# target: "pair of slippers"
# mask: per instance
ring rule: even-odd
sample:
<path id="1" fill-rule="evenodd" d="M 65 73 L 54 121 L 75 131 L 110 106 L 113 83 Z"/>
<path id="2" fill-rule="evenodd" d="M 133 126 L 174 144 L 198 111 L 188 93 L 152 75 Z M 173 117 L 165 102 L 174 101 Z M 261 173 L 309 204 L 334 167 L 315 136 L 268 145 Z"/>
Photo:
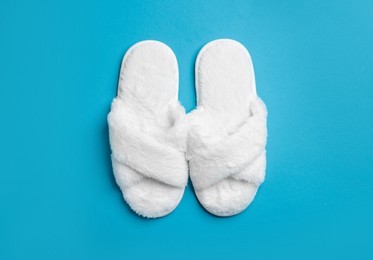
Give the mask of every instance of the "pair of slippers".
<path id="1" fill-rule="evenodd" d="M 250 55 L 244 46 L 234 40 L 220 39 L 209 43 L 202 48 L 197 57 L 195 68 L 197 108 L 186 116 L 184 108 L 178 103 L 178 67 L 176 58 L 172 50 L 166 45 L 157 41 L 142 41 L 131 47 L 124 56 L 121 67 L 117 97 L 113 101 L 108 117 L 110 141 L 112 152 L 112 162 L 115 178 L 123 193 L 124 198 L 131 208 L 139 215 L 150 218 L 162 217 L 173 211 L 180 202 L 187 184 L 189 171 L 195 192 L 200 203 L 209 212 L 218 216 L 230 216 L 240 213 L 252 202 L 260 185 L 264 181 L 266 164 L 267 114 L 265 104 L 257 95 L 253 67 Z"/>

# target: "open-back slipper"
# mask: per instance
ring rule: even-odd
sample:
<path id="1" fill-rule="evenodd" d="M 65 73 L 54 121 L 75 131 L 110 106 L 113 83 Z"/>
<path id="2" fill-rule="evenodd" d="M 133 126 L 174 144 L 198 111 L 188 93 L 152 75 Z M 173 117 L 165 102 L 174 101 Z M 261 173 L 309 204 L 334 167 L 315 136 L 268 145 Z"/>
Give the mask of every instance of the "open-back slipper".
<path id="1" fill-rule="evenodd" d="M 191 179 L 198 199 L 204 208 L 211 213 L 218 216 L 230 216 L 240 213 L 251 203 L 255 196 L 259 186 L 264 181 L 266 164 L 266 153 L 265 149 L 267 136 L 267 111 L 265 105 L 257 95 L 253 66 L 250 55 L 244 46 L 233 40 L 224 39 L 211 42 L 204 46 L 198 55 L 195 68 L 196 74 L 197 109 L 190 116 L 190 128 L 188 136 L 188 147 L 187 156 L 189 163 Z"/>
<path id="2" fill-rule="evenodd" d="M 185 112 L 183 108 L 178 102 L 178 69 L 176 57 L 169 47 L 159 41 L 144 41 L 136 44 L 129 49 L 123 59 L 121 67 L 117 97 L 113 101 L 108 118 L 113 169 L 116 181 L 122 191 L 125 200 L 136 213 L 142 216 L 152 218 L 161 217 L 173 211 L 181 200 L 188 178 L 188 170 L 185 155 L 185 141 L 182 136 L 183 131 L 177 128 L 184 123 Z"/>

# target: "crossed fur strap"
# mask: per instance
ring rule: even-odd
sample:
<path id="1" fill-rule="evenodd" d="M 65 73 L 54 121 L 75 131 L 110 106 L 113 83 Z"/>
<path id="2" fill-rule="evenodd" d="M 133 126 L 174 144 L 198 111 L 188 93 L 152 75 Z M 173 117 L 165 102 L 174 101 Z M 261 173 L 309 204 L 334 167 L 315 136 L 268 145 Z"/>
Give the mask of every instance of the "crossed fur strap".
<path id="1" fill-rule="evenodd" d="M 169 105 L 170 120 L 175 121 L 173 126 L 164 133 L 164 140 L 160 141 L 154 136 L 145 133 L 140 129 L 136 128 L 132 122 L 140 119 L 128 112 L 120 99 L 115 99 L 112 104 L 111 111 L 108 116 L 110 140 L 112 150 L 113 166 L 118 169 L 121 168 L 127 170 L 127 174 L 137 175 L 137 177 L 126 177 L 125 179 L 139 179 L 139 174 L 144 176 L 172 186 L 181 187 L 185 187 L 187 183 L 187 164 L 184 152 L 171 140 L 176 138 L 178 124 L 178 120 L 182 120 L 184 111 L 178 103 Z"/>
<path id="2" fill-rule="evenodd" d="M 244 180 L 258 185 L 264 180 L 265 166 L 265 148 L 267 136 L 267 129 L 266 125 L 267 119 L 267 111 L 264 103 L 258 97 L 250 102 L 250 115 L 241 127 L 239 127 L 234 133 L 225 136 L 218 141 L 207 145 L 203 144 L 203 138 L 197 133 L 192 133 L 189 137 L 198 149 L 192 150 L 193 155 L 189 160 L 190 174 L 193 181 L 193 185 L 196 190 L 199 190 L 207 188 L 226 178 L 231 177 L 238 180 Z"/>

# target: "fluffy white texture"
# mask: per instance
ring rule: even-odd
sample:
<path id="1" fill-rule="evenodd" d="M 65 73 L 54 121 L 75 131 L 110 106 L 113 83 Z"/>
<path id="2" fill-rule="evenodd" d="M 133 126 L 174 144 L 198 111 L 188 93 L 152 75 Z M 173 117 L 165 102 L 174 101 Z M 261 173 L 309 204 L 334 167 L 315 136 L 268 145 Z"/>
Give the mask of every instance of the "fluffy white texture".
<path id="1" fill-rule="evenodd" d="M 189 115 L 189 124 L 187 157 L 189 161 L 191 179 L 197 196 L 200 202 L 210 213 L 220 216 L 230 216 L 242 212 L 253 200 L 259 186 L 264 181 L 266 163 L 265 150 L 267 135 L 266 121 L 267 117 L 267 111 L 263 102 L 257 97 L 256 90 L 254 72 L 250 55 L 243 45 L 235 41 L 226 39 L 211 42 L 202 49 L 197 57 L 196 68 L 196 84 L 198 108 Z"/>
<path id="2" fill-rule="evenodd" d="M 227 133 L 219 135 L 213 133 L 209 133 L 204 129 L 214 129 L 212 123 L 204 118 L 210 115 L 204 109 L 198 110 L 205 112 L 198 117 L 194 115 L 193 127 L 190 132 L 190 142 L 195 144 L 189 148 L 194 154 L 189 163 L 193 185 L 196 190 L 207 188 L 228 177 L 237 175 L 242 180 L 249 179 L 248 175 L 241 172 L 250 166 L 254 168 L 256 160 L 262 154 L 265 148 L 267 134 L 266 129 L 266 112 L 264 104 L 258 99 L 251 101 L 252 109 L 252 116 L 248 117 L 245 123 L 241 126 L 233 133 Z M 251 176 L 254 178 L 260 176 Z"/>
<path id="3" fill-rule="evenodd" d="M 129 49 L 123 59 L 120 75 L 117 98 L 114 99 L 108 118 L 113 169 L 116 180 L 122 191 L 124 198 L 131 208 L 138 214 L 150 218 L 161 217 L 173 211 L 179 203 L 187 183 L 188 169 L 185 154 L 186 141 L 185 112 L 177 100 L 178 88 L 178 70 L 176 58 L 170 48 L 164 44 L 156 41 L 145 41 L 137 44 Z"/>

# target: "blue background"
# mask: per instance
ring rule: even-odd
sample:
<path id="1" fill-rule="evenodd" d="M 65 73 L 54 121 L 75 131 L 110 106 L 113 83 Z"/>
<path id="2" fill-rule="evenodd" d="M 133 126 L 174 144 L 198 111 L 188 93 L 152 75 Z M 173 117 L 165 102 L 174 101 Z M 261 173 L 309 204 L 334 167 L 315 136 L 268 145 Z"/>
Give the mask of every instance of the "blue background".
<path id="1" fill-rule="evenodd" d="M 84 1 L 1 0 L 0 5 L 0 174 L 0 259 L 178 259 L 373 259 L 373 48 L 373 1 L 358 0 L 279 1 L 275 0 L 249 1 L 123 1 Z M 179 61 L 180 77 L 180 100 L 189 112 L 195 107 L 194 62 L 199 49 L 206 43 L 217 38 L 233 38 L 243 43 L 251 52 L 256 72 L 258 91 L 267 104 L 269 112 L 268 168 L 266 180 L 253 203 L 244 213 L 232 218 L 218 218 L 206 213 L 198 203 L 190 184 L 179 206 L 172 214 L 162 219 L 148 220 L 135 216 L 124 202 L 112 176 L 106 117 L 115 94 L 121 59 L 127 49 L 139 40 L 152 39 L 163 41 L 173 49 Z"/>

